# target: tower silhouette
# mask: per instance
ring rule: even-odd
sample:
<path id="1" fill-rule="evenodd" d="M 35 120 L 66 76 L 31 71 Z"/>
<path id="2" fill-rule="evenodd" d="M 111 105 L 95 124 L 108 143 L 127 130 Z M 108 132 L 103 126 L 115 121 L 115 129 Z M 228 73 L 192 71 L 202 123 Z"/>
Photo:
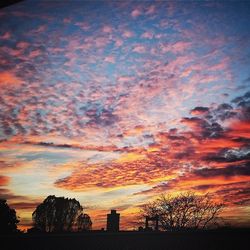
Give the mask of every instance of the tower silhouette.
<path id="1" fill-rule="evenodd" d="M 107 214 L 107 231 L 114 232 L 118 232 L 119 230 L 120 214 L 115 212 L 117 211 L 112 209 L 110 214 Z"/>

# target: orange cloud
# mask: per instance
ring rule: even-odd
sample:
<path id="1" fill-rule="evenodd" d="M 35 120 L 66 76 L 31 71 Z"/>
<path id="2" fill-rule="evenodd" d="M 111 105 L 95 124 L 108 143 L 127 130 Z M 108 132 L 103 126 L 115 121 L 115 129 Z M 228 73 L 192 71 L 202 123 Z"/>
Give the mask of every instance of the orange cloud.
<path id="1" fill-rule="evenodd" d="M 0 186 L 4 186 L 8 184 L 10 180 L 10 178 L 9 177 L 0 175 Z"/>
<path id="2" fill-rule="evenodd" d="M 5 72 L 0 72 L 0 86 L 6 86 L 4 87 L 13 86 L 18 86 L 24 82 L 19 78 L 15 76 L 16 75 L 11 72 L 3 71 Z"/>
<path id="3" fill-rule="evenodd" d="M 81 191 L 85 190 L 89 188 L 110 188 L 149 183 L 154 183 L 158 182 L 162 180 L 167 180 L 175 177 L 175 173 L 171 168 L 163 167 L 160 159 L 155 162 L 155 158 L 138 160 L 139 155 L 137 156 L 133 154 L 128 154 L 127 159 L 125 155 L 119 160 L 105 164 L 88 164 L 84 163 L 80 164 L 73 173 L 69 176 L 65 178 L 57 180 L 55 183 L 56 186 L 62 188 L 77 191 Z"/>
<path id="4" fill-rule="evenodd" d="M 248 121 L 236 121 L 232 123 L 228 132 L 227 133 L 228 136 L 237 138 L 239 137 L 250 138 L 250 122 Z"/>

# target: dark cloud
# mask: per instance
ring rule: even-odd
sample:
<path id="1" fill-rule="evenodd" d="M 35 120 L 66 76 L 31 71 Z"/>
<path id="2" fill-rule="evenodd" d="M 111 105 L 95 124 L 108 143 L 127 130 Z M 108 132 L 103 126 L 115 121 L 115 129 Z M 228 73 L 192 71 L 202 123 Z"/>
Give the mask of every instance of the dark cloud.
<path id="1" fill-rule="evenodd" d="M 8 200 L 23 199 L 21 200 L 25 199 L 25 196 L 16 195 L 13 193 L 8 189 L 4 188 L 0 188 L 0 198 L 3 199 Z"/>
<path id="2" fill-rule="evenodd" d="M 194 171 L 194 174 L 201 177 L 209 177 L 222 176 L 226 177 L 239 176 L 249 176 L 250 174 L 250 163 L 244 163 L 244 164 L 236 166 L 230 166 L 223 168 L 205 168 L 199 169 Z"/>
<path id="3" fill-rule="evenodd" d="M 245 108 L 250 107 L 250 91 L 249 91 L 244 94 L 245 95 L 239 96 L 237 97 L 232 100 L 232 103 L 235 103 L 239 106 L 237 107 Z"/>
<path id="4" fill-rule="evenodd" d="M 36 146 L 48 147 L 66 149 L 71 149 L 88 150 L 105 151 L 121 151 L 125 152 L 127 151 L 126 148 L 119 148 L 113 145 L 111 146 L 84 146 L 76 144 L 58 144 L 51 142 L 38 142 L 26 141 L 19 144 L 24 144 Z M 1 161 L 0 163 L 1 165 Z"/>
<path id="5" fill-rule="evenodd" d="M 233 107 L 229 104 L 225 103 L 221 104 L 213 111 L 215 113 L 216 119 L 218 119 L 222 121 L 235 117 L 237 114 L 237 112 L 233 111 Z"/>
<path id="6" fill-rule="evenodd" d="M 186 124 L 191 127 L 196 136 L 200 136 L 204 138 L 213 138 L 220 137 L 223 131 L 223 129 L 221 125 L 219 123 L 215 122 L 210 122 L 204 119 L 196 117 L 194 117 L 188 118 L 186 117 L 182 119 L 181 122 Z"/>
<path id="7" fill-rule="evenodd" d="M 148 189 L 138 192 L 137 192 L 132 195 L 148 195 L 152 194 L 150 195 L 157 193 L 165 193 L 171 190 L 171 188 L 172 188 L 170 183 L 164 182 L 152 187 L 153 188 Z"/>
<path id="8" fill-rule="evenodd" d="M 203 156 L 203 160 L 210 162 L 229 162 L 246 161 L 250 161 L 250 153 L 248 149 L 242 150 L 244 149 L 235 150 L 234 148 L 234 150 L 226 148 L 214 153 L 208 153 L 204 158 Z"/>
<path id="9" fill-rule="evenodd" d="M 248 206 L 250 203 L 249 195 L 250 193 L 250 187 L 249 183 L 245 183 L 245 185 L 241 185 L 241 183 L 233 183 L 235 184 L 221 186 L 221 188 L 213 193 L 215 194 L 213 195 L 223 197 L 223 201 L 227 204 L 230 204 L 242 206 Z"/>
<path id="10" fill-rule="evenodd" d="M 13 202 L 9 203 L 10 206 L 15 209 L 22 210 L 35 210 L 35 208 L 42 202 Z"/>
<path id="11" fill-rule="evenodd" d="M 114 115 L 112 110 L 105 109 L 99 110 L 93 109 L 89 109 L 88 111 L 87 109 L 86 115 L 89 119 L 90 120 L 86 123 L 89 125 L 100 126 L 109 126 L 115 123 L 119 120 L 117 115 Z"/>
<path id="12" fill-rule="evenodd" d="M 240 118 L 244 120 L 250 120 L 250 91 L 246 92 L 243 96 L 240 96 L 236 98 L 233 100 L 231 101 L 235 103 L 236 103 L 239 108 L 241 109 L 241 116 Z"/>
<path id="13" fill-rule="evenodd" d="M 13 166 L 14 165 L 3 160 L 0 160 L 0 168 L 2 169 L 6 169 L 4 168 L 8 169 L 6 168 L 12 168 Z M 1 152 L 0 155 L 1 157 Z"/>
<path id="14" fill-rule="evenodd" d="M 246 78 L 243 82 L 245 83 L 246 82 L 250 82 L 250 77 Z"/>
<path id="15" fill-rule="evenodd" d="M 190 111 L 190 114 L 195 115 L 201 115 L 206 114 L 209 110 L 209 108 L 207 107 L 203 107 L 199 106 L 197 107 L 196 107 Z"/>
<path id="16" fill-rule="evenodd" d="M 184 151 L 183 149 L 182 151 L 175 154 L 174 153 L 174 158 L 177 159 L 187 159 L 192 158 L 192 157 L 195 153 L 195 148 L 190 146 L 191 147 L 187 147 Z"/>

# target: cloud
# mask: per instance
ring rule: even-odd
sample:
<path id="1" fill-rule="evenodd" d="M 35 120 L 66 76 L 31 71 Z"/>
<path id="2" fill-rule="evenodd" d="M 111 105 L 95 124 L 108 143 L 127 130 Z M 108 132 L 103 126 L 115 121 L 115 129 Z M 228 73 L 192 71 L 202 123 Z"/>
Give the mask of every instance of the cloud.
<path id="1" fill-rule="evenodd" d="M 147 8 L 146 13 L 146 14 L 151 15 L 149 14 L 154 14 L 156 11 L 156 6 L 155 5 L 151 5 Z"/>
<path id="2" fill-rule="evenodd" d="M 143 38 L 152 39 L 154 36 L 155 35 L 151 32 L 149 31 L 144 32 L 141 36 Z"/>
<path id="3" fill-rule="evenodd" d="M 10 39 L 11 35 L 10 32 L 5 32 L 4 34 L 0 36 L 0 39 L 6 40 L 5 39 L 7 40 Z"/>
<path id="4" fill-rule="evenodd" d="M 209 177 L 222 176 L 226 177 L 237 176 L 249 176 L 250 174 L 250 164 L 248 163 L 237 166 L 231 166 L 224 168 L 218 168 L 214 169 L 210 168 L 205 168 L 197 170 L 194 173 L 195 175 L 203 177 Z"/>
<path id="5" fill-rule="evenodd" d="M 111 188 L 124 186 L 137 185 L 146 183 L 150 182 L 154 182 L 162 178 L 167 179 L 171 177 L 173 173 L 170 168 L 162 168 L 162 164 L 160 160 L 154 164 L 153 159 L 137 160 L 138 157 L 143 159 L 143 156 L 139 155 L 134 155 L 133 158 L 129 158 L 126 155 L 123 160 L 115 162 L 110 162 L 107 164 L 98 164 L 94 165 L 81 163 L 75 172 L 71 175 L 62 179 L 57 180 L 55 183 L 56 187 L 72 190 L 78 191 L 85 190 L 91 188 Z"/>
<path id="6" fill-rule="evenodd" d="M 185 51 L 191 47 L 191 43 L 190 42 L 178 41 L 178 42 L 171 44 L 163 44 L 161 47 L 163 53 L 171 52 L 172 53 L 181 53 Z"/>
<path id="7" fill-rule="evenodd" d="M 41 202 L 15 202 L 8 204 L 13 208 L 19 210 L 19 211 L 22 210 L 34 211 L 36 208 L 40 203 Z"/>
<path id="8" fill-rule="evenodd" d="M 113 56 L 108 56 L 106 57 L 105 57 L 104 61 L 110 63 L 115 63 L 115 57 Z"/>
<path id="9" fill-rule="evenodd" d="M 105 25 L 104 27 L 103 25 L 102 31 L 105 33 L 112 33 L 112 27 L 107 25 Z"/>
<path id="10" fill-rule="evenodd" d="M 17 195 L 10 191 L 9 189 L 5 188 L 0 188 L 0 198 L 3 199 L 7 199 L 5 200 L 9 201 L 8 203 L 12 201 L 14 200 L 18 201 L 16 200 L 29 200 L 29 197 L 26 197 L 21 195 Z"/>
<path id="11" fill-rule="evenodd" d="M 135 18 L 141 15 L 142 13 L 140 9 L 137 8 L 135 9 L 131 12 L 131 16 L 134 18 Z"/>
<path id="12" fill-rule="evenodd" d="M 146 49 L 144 46 L 138 45 L 133 48 L 133 52 L 142 53 L 143 53 L 147 50 Z"/>
<path id="13" fill-rule="evenodd" d="M 217 119 L 219 119 L 223 121 L 227 119 L 229 119 L 235 117 L 237 114 L 237 112 L 233 111 L 233 107 L 230 105 L 226 103 L 223 103 L 219 105 L 214 111 L 216 114 Z"/>
<path id="14" fill-rule="evenodd" d="M 4 72 L 0 72 L 0 86 L 4 87 L 15 86 L 19 86 L 24 82 L 14 74 L 10 72 L 2 71 Z"/>
<path id="15" fill-rule="evenodd" d="M 0 175 L 0 186 L 6 186 L 9 182 L 10 178 L 9 177 Z"/>
<path id="16" fill-rule="evenodd" d="M 190 114 L 193 115 L 202 115 L 206 114 L 209 110 L 209 108 L 207 107 L 196 107 L 190 111 Z"/>
<path id="17" fill-rule="evenodd" d="M 205 156 L 204 160 L 208 161 L 221 162 L 240 162 L 246 160 L 250 160 L 250 154 L 249 150 L 243 148 L 243 147 L 240 149 L 232 149 L 224 148 L 213 153 L 209 153 Z"/>
<path id="18" fill-rule="evenodd" d="M 134 33 L 133 32 L 129 30 L 125 30 L 125 32 L 124 30 L 122 36 L 125 38 L 130 38 L 134 36 Z"/>
<path id="19" fill-rule="evenodd" d="M 185 117 L 183 118 L 182 118 L 181 122 L 191 128 L 191 129 L 197 136 L 201 136 L 205 138 L 208 137 L 218 137 L 222 134 L 223 130 L 223 129 L 219 123 L 215 122 L 210 123 L 207 120 L 196 117 L 190 117 L 192 118 Z"/>
<path id="20" fill-rule="evenodd" d="M 228 135 L 232 137 L 239 138 L 250 138 L 249 131 L 250 133 L 250 125 L 248 121 L 239 121 L 235 120 L 231 125 L 228 132 Z"/>
<path id="21" fill-rule="evenodd" d="M 202 193 L 210 191 L 223 200 L 227 195 L 232 199 L 231 205 L 248 204 L 247 198 L 249 153 L 249 143 L 250 97 L 246 75 L 249 65 L 246 51 L 250 50 L 246 30 L 238 27 L 248 27 L 248 20 L 241 4 L 233 4 L 236 14 L 232 16 L 225 5 L 209 7 L 206 3 L 194 3 L 184 6 L 171 2 L 138 3 L 131 7 L 127 2 L 111 2 L 100 8 L 90 1 L 82 3 L 35 3 L 35 8 L 24 3 L 19 9 L 5 9 L 0 16 L 1 26 L 0 62 L 2 67 L 0 75 L 0 113 L 1 183 L 5 183 L 9 191 L 2 190 L 19 208 L 24 207 L 26 216 L 33 200 L 18 200 L 20 190 L 28 194 L 53 192 L 67 194 L 90 200 L 91 205 L 98 205 L 105 192 L 117 191 L 123 197 L 119 200 L 116 192 L 109 193 L 107 201 L 103 206 L 107 209 L 116 205 L 123 209 L 129 216 L 136 212 L 129 208 L 129 204 L 138 205 L 161 192 L 176 192 L 192 189 Z M 105 211 L 98 210 L 95 217 L 103 219 L 98 213 Z M 206 15 L 198 10 L 206 9 Z M 136 197 L 131 198 L 132 193 L 137 193 Z M 235 68 L 235 62 L 239 62 L 239 66 Z"/>

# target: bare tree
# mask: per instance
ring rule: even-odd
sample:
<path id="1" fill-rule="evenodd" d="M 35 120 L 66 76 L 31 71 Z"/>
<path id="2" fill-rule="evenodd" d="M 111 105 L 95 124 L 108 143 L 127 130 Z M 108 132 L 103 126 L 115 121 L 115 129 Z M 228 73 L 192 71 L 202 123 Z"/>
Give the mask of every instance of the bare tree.
<path id="1" fill-rule="evenodd" d="M 214 202 L 209 194 L 201 196 L 197 195 L 192 192 L 187 192 L 176 196 L 166 195 L 162 194 L 158 199 L 152 202 L 145 204 L 142 209 L 141 213 L 144 217 L 148 216 L 152 217 L 158 215 L 159 217 L 159 221 L 163 230 L 168 230 L 172 231 L 190 228 L 191 229 L 204 229 L 209 227 L 217 222 L 219 218 L 218 216 L 224 206 L 223 204 Z"/>

